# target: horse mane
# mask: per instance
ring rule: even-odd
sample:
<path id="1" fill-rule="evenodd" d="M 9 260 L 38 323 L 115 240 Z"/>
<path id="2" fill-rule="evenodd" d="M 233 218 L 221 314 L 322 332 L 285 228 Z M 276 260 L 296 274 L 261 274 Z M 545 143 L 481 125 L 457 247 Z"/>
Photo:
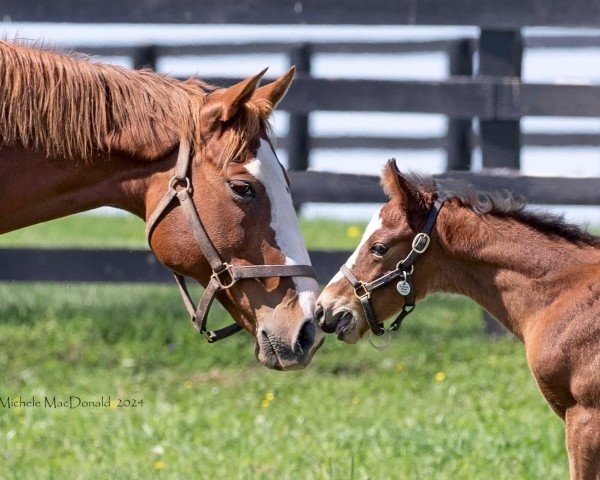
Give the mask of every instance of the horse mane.
<path id="1" fill-rule="evenodd" d="M 527 203 L 525 198 L 507 189 L 503 189 L 489 192 L 477 190 L 473 185 L 463 180 L 451 179 L 437 180 L 430 176 L 413 173 L 408 173 L 405 177 L 410 185 L 421 191 L 433 194 L 440 200 L 456 200 L 461 204 L 480 215 L 489 214 L 501 217 L 514 219 L 548 236 L 557 236 L 575 244 L 582 245 L 600 246 L 600 237 L 592 235 L 577 225 L 566 222 L 563 215 L 554 214 L 546 211 L 533 211 L 527 208 Z"/>
<path id="2" fill-rule="evenodd" d="M 19 144 L 28 149 L 43 151 L 48 156 L 82 160 L 90 164 L 98 154 L 120 151 L 148 160 L 159 158 L 174 148 L 183 134 L 191 140 L 196 151 L 202 148 L 200 112 L 209 93 L 217 88 L 194 78 L 183 82 L 148 70 L 136 70 L 95 62 L 83 55 L 28 46 L 23 42 L 0 41 L 0 143 L 9 146 Z M 254 138 L 266 121 L 256 106 L 249 102 L 231 122 L 231 132 L 223 155 L 219 163 L 226 163 L 247 144 L 248 138 Z"/>

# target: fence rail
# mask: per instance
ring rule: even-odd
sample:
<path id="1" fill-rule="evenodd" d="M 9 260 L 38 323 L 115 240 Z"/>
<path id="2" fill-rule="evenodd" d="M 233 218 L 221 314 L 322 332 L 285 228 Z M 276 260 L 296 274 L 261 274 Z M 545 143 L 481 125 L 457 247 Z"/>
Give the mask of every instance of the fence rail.
<path id="1" fill-rule="evenodd" d="M 496 170 L 488 173 L 452 172 L 433 176 L 439 179 L 449 178 L 466 180 L 481 190 L 507 189 L 525 197 L 530 203 L 554 205 L 600 205 L 600 181 L 596 178 L 573 178 L 521 176 L 510 170 L 500 171 Z M 374 176 L 310 171 L 305 172 L 289 172 L 292 188 L 292 195 L 298 203 L 312 202 L 341 203 L 381 203 L 387 201 L 380 185 L 380 177 Z M 318 189 L 313 188 L 318 184 Z"/>
<path id="2" fill-rule="evenodd" d="M 498 29 L 513 29 L 525 26 L 555 26 L 600 27 L 600 4 L 594 0 L 571 0 L 567 2 L 556 0 L 523 0 L 506 2 L 502 0 L 454 0 L 450 2 L 442 0 L 375 0 L 367 4 L 362 0 L 306 0 L 296 1 L 266 0 L 242 2 L 238 0 L 204 0 L 200 2 L 190 2 L 186 0 L 121 0 L 117 2 L 98 2 L 91 0 L 3 0 L 2 9 L 5 17 L 17 22 L 131 23 L 234 24 L 313 24 L 320 25 L 473 25 Z"/>
<path id="3" fill-rule="evenodd" d="M 134 249 L 74 249 L 52 248 L 45 249 L 25 248 L 0 248 L 0 282 L 39 282 L 114 283 L 169 283 L 174 281 L 170 271 L 162 265 L 150 250 Z M 317 278 L 320 283 L 326 283 L 339 269 L 351 252 L 341 251 L 312 251 L 308 253 L 317 272 Z"/>
<path id="4" fill-rule="evenodd" d="M 72 45 L 73 50 L 96 56 L 112 56 L 133 57 L 140 48 L 151 48 L 155 57 L 170 57 L 217 55 L 261 54 L 287 54 L 307 42 L 290 41 L 264 42 L 249 41 L 242 43 L 206 44 L 192 43 L 172 45 L 164 44 L 131 45 L 109 46 Z M 338 42 L 311 42 L 311 54 L 380 54 L 384 55 L 393 54 L 412 54 L 446 52 L 457 42 L 455 38 L 445 40 L 418 41 Z M 545 35 L 529 36 L 524 38 L 524 47 L 532 49 L 596 48 L 600 48 L 600 32 L 599 35 L 577 35 L 551 36 Z M 478 39 L 474 37 L 463 38 L 476 46 Z"/>

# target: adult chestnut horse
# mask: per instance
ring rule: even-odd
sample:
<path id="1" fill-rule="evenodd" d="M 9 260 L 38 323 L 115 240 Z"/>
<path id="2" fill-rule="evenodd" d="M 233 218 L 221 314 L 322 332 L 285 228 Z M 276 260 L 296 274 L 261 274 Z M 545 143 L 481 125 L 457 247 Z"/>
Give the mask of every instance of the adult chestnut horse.
<path id="1" fill-rule="evenodd" d="M 553 409 L 566 423 L 566 437 L 572 479 L 600 479 L 600 238 L 592 236 L 552 215 L 534 214 L 523 210 L 524 202 L 506 193 L 480 193 L 470 184 L 449 181 L 437 182 L 430 177 L 400 174 L 392 160 L 384 170 L 383 185 L 390 199 L 371 220 L 359 246 L 322 293 L 317 302 L 317 315 L 325 332 L 336 332 L 339 339 L 354 344 L 371 328 L 376 334 L 382 333 L 381 321 L 400 310 L 399 318 L 391 325 L 394 330 L 416 301 L 435 291 L 455 292 L 471 297 L 492 314 L 525 344 L 528 361 L 541 392 Z"/>
<path id="2" fill-rule="evenodd" d="M 182 82 L 148 71 L 137 71 L 91 62 L 87 59 L 0 41 L 0 163 L 3 179 L 0 183 L 0 233 L 106 205 L 121 208 L 147 220 L 149 243 L 159 259 L 177 274 L 183 294 L 187 293 L 182 275 L 193 277 L 209 288 L 196 312 L 187 294 L 183 297 L 198 329 L 214 341 L 240 329 L 235 326 L 212 334 L 205 329 L 206 316 L 214 294 L 240 326 L 256 337 L 256 356 L 262 364 L 275 369 L 294 369 L 306 367 L 325 336 L 314 322 L 313 309 L 318 289 L 293 208 L 286 177 L 267 136 L 267 119 L 290 85 L 294 69 L 266 86 L 256 88 L 263 72 L 229 88 L 214 88 L 194 79 Z"/>

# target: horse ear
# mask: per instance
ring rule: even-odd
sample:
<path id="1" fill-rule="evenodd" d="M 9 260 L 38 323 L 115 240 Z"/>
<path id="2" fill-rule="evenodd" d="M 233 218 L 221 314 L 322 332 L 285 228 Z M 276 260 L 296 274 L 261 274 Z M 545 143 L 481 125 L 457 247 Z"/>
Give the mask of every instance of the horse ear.
<path id="1" fill-rule="evenodd" d="M 292 66 L 286 73 L 274 81 L 257 89 L 252 98 L 266 101 L 269 111 L 264 113 L 271 113 L 275 108 L 279 102 L 283 99 L 289 88 L 296 70 L 295 66 Z"/>
<path id="2" fill-rule="evenodd" d="M 210 112 L 210 116 L 215 120 L 226 122 L 232 119 L 236 114 L 241 106 L 248 102 L 254 93 L 260 80 L 268 68 L 266 68 L 256 75 L 248 78 L 230 87 L 217 90 L 211 94 L 209 101 L 205 107 L 207 112 Z"/>
<path id="3" fill-rule="evenodd" d="M 387 163 L 384 170 L 382 178 L 382 185 L 385 193 L 392 199 L 398 199 L 402 205 L 406 205 L 407 206 L 419 200 L 419 193 L 400 171 L 396 163 L 396 159 L 392 158 Z"/>

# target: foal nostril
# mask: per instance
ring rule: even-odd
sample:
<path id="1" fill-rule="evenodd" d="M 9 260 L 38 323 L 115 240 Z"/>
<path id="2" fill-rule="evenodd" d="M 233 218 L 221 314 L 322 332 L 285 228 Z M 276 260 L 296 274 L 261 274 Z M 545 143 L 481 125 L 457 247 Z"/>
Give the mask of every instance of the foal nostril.
<path id="1" fill-rule="evenodd" d="M 324 309 L 322 305 L 321 304 L 317 304 L 314 315 L 316 320 L 321 325 L 324 319 Z"/>
<path id="2" fill-rule="evenodd" d="M 303 324 L 298 333 L 294 346 L 293 350 L 301 352 L 308 354 L 310 350 L 314 343 L 316 332 L 316 328 L 313 322 L 307 319 Z"/>
<path id="3" fill-rule="evenodd" d="M 332 311 L 329 307 L 326 311 L 320 302 L 316 307 L 314 315 L 321 329 L 326 333 L 333 333 L 337 324 L 339 320 L 338 315 L 332 315 Z"/>

